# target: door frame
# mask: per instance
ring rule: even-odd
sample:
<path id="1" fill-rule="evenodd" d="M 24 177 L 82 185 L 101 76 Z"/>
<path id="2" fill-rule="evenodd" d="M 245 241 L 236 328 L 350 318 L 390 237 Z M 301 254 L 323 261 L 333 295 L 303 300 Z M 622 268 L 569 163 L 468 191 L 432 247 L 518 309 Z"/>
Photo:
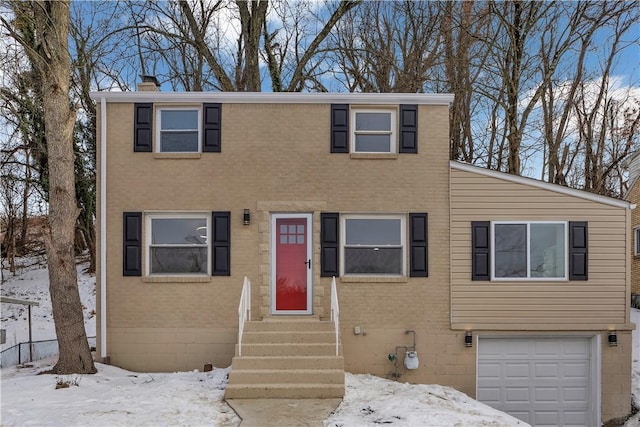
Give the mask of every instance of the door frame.
<path id="1" fill-rule="evenodd" d="M 273 315 L 309 315 L 313 314 L 313 222 L 313 213 L 272 213 L 270 223 L 271 228 L 270 233 L 270 261 L 271 265 L 270 280 L 270 313 Z M 277 240 L 276 219 L 286 219 L 288 218 L 303 218 L 307 220 L 306 239 L 307 259 L 311 261 L 310 268 L 307 268 L 307 310 L 276 310 L 276 246 Z"/>

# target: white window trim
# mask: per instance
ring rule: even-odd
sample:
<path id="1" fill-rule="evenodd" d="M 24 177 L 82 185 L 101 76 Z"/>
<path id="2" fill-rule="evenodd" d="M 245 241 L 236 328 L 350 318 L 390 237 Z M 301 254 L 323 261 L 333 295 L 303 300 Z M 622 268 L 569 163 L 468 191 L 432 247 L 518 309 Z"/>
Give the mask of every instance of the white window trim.
<path id="1" fill-rule="evenodd" d="M 491 281 L 568 281 L 569 267 L 569 221 L 491 221 L 490 241 L 491 247 Z M 531 277 L 530 266 L 530 226 L 533 224 L 560 224 L 564 225 L 564 277 Z M 495 225 L 502 225 L 505 224 L 518 224 L 527 226 L 527 239 L 526 243 L 527 259 L 527 277 L 495 277 L 495 270 L 496 259 L 495 246 Z"/>
<path id="2" fill-rule="evenodd" d="M 179 107 L 163 106 L 156 108 L 155 112 L 156 116 L 156 123 L 155 142 L 156 140 L 155 149 L 155 153 L 202 153 L 202 140 L 203 136 L 202 127 L 202 112 L 201 107 L 194 106 L 192 107 L 185 106 Z M 161 112 L 166 110 L 177 111 L 177 110 L 188 111 L 197 111 L 197 129 L 180 129 L 180 131 L 197 131 L 198 151 L 161 151 L 161 137 L 162 131 Z M 163 131 L 167 133 L 172 131 Z"/>
<path id="3" fill-rule="evenodd" d="M 387 109 L 367 108 L 361 108 L 353 107 L 350 112 L 350 152 L 353 153 L 389 154 L 394 154 L 398 152 L 397 145 L 397 130 L 398 126 L 396 109 L 391 108 Z M 390 131 L 356 131 L 356 113 L 390 113 Z M 357 151 L 356 148 L 356 134 L 366 134 L 371 135 L 378 134 L 390 136 L 390 151 L 386 152 L 379 152 Z"/>
<path id="4" fill-rule="evenodd" d="M 406 215 L 402 214 L 345 214 L 340 216 L 340 275 L 346 277 L 406 277 L 407 250 L 406 237 Z M 344 250 L 346 245 L 346 219 L 400 219 L 401 223 L 401 228 L 400 232 L 402 252 L 402 271 L 400 275 L 394 274 L 369 273 L 357 274 L 350 273 L 346 275 L 344 266 L 345 258 Z M 358 245 L 361 247 L 377 247 L 382 245 Z M 397 245 L 391 245 L 388 247 L 397 247 Z"/>
<path id="5" fill-rule="evenodd" d="M 188 212 L 190 213 L 151 213 L 145 214 L 145 233 L 144 244 L 146 252 L 146 258 L 145 275 L 152 277 L 164 277 L 168 276 L 175 277 L 182 277 L 211 276 L 212 262 L 211 263 L 212 247 L 211 222 L 211 213 Z M 204 238 L 207 243 L 207 273 L 196 273 L 192 274 L 178 273 L 160 274 L 151 272 L 151 246 L 160 247 L 164 245 L 152 245 L 152 219 L 206 219 L 206 233 Z M 188 245 L 172 244 L 164 246 L 177 247 L 202 247 L 199 245 Z"/>
<path id="6" fill-rule="evenodd" d="M 636 256 L 640 255 L 640 251 L 638 251 L 640 242 L 640 226 L 637 226 L 633 228 L 633 236 L 634 256 Z"/>

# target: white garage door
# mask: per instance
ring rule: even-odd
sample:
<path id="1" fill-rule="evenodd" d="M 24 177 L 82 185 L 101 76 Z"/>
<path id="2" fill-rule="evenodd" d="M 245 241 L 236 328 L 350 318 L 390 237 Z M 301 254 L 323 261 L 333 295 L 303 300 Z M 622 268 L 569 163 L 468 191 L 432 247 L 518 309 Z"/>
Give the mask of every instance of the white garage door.
<path id="1" fill-rule="evenodd" d="M 482 402 L 512 415 L 534 426 L 580 426 L 597 425 L 593 401 L 595 382 L 591 361 L 592 343 L 590 338 L 565 337 L 561 338 L 480 338 L 478 342 L 477 399 Z"/>

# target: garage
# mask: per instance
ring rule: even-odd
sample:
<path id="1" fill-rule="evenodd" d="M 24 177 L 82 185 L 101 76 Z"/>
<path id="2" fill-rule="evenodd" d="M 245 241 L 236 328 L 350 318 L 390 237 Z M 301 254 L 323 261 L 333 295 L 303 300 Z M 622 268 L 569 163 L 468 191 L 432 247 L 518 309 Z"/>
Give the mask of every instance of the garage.
<path id="1" fill-rule="evenodd" d="M 597 339 L 593 337 L 539 337 L 517 338 L 478 338 L 477 399 L 482 402 L 535 426 L 579 426 L 598 425 L 598 383 L 597 379 L 598 353 Z"/>

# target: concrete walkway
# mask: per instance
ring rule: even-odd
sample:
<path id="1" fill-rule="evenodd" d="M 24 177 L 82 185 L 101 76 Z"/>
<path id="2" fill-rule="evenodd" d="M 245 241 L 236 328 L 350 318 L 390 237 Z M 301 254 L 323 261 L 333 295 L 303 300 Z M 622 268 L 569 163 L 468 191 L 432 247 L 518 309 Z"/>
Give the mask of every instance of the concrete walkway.
<path id="1" fill-rule="evenodd" d="M 323 422 L 341 403 L 342 399 L 336 398 L 332 399 L 230 399 L 226 401 L 235 411 L 242 420 L 240 427 L 323 427 Z"/>

